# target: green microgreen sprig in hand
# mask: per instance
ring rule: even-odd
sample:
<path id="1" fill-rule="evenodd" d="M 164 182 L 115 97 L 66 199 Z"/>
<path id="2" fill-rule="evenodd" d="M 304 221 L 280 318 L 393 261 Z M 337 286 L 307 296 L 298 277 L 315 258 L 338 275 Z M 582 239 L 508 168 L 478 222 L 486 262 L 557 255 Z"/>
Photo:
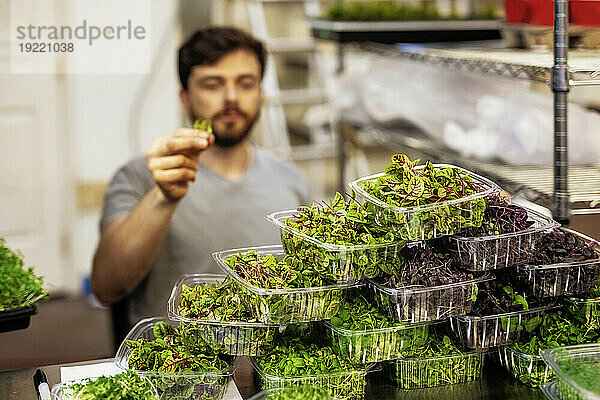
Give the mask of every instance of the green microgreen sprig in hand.
<path id="1" fill-rule="evenodd" d="M 392 163 L 385 167 L 385 175 L 373 180 L 364 180 L 358 184 L 369 194 L 391 206 L 404 208 L 436 205 L 440 206 L 410 212 L 390 210 L 386 211 L 378 210 L 377 206 L 371 206 L 377 214 L 381 224 L 388 225 L 399 231 L 401 238 L 407 240 L 416 240 L 429 239 L 437 235 L 451 235 L 469 227 L 477 227 L 481 226 L 486 205 L 483 197 L 447 205 L 448 201 L 461 199 L 475 194 L 482 190 L 469 174 L 461 174 L 457 169 L 449 167 L 435 167 L 428 161 L 420 171 L 415 168 L 421 160 L 411 161 L 405 154 L 397 154 L 392 157 Z"/>
<path id="2" fill-rule="evenodd" d="M 213 133 L 211 120 L 195 120 L 193 124 L 193 128 L 196 129 L 210 133 Z"/>
<path id="3" fill-rule="evenodd" d="M 14 251 L 7 247 L 4 239 L 0 238 L 0 277 L 0 311 L 8 310 L 32 305 L 47 298 L 49 294 L 42 288 L 43 278 L 35 275 L 32 267 L 25 268 L 23 258 L 21 254 Z"/>
<path id="4" fill-rule="evenodd" d="M 388 247 L 401 248 L 404 243 L 392 232 L 375 223 L 374 215 L 368 211 L 368 204 L 360 205 L 351 197 L 347 202 L 339 192 L 330 202 L 319 202 L 315 201 L 309 206 L 303 206 L 298 208 L 293 216 L 285 220 L 285 224 L 292 231 L 282 231 L 282 243 L 287 252 L 296 256 L 312 266 L 322 274 L 331 275 L 333 279 L 340 280 L 347 279 L 350 272 L 352 278 L 357 279 L 364 277 L 372 278 L 382 273 L 389 273 L 396 259 L 388 254 L 395 254 Z M 324 243 L 332 245 L 352 247 L 357 246 L 366 246 L 363 248 L 353 248 L 345 250 L 333 251 L 305 240 L 293 232 L 298 232 Z"/>
<path id="5" fill-rule="evenodd" d="M 63 397 L 81 400 L 158 400 L 154 390 L 149 381 L 142 378 L 133 371 L 129 371 L 110 377 L 102 377 L 83 383 L 74 383 L 62 389 Z"/>

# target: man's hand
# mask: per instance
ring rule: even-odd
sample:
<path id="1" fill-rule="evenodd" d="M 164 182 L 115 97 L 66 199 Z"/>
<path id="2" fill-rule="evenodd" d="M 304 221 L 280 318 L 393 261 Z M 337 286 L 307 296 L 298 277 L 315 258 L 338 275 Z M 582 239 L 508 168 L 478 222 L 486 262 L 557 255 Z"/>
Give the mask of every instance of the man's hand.
<path id="1" fill-rule="evenodd" d="M 214 135 L 196 129 L 180 128 L 170 135 L 164 136 L 155 140 L 150 151 L 147 155 L 149 168 L 152 172 L 157 185 L 166 198 L 172 201 L 179 200 L 187 194 L 189 182 L 195 180 L 199 155 L 214 142 Z"/>

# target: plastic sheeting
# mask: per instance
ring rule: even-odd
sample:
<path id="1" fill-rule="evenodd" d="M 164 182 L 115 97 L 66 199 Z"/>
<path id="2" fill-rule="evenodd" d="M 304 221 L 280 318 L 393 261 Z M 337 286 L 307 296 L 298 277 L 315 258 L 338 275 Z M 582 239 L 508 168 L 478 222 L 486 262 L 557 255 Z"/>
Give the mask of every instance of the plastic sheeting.
<path id="1" fill-rule="evenodd" d="M 409 121 L 440 142 L 463 155 L 483 160 L 499 159 L 507 163 L 518 165 L 551 165 L 553 158 L 553 137 L 554 133 L 553 98 L 550 90 L 546 93 L 533 92 L 529 87 L 529 82 L 483 75 L 459 73 L 442 68 L 401 60 L 378 60 L 373 62 L 369 70 L 340 78 L 337 85 L 336 102 L 337 112 L 357 123 L 369 123 L 392 124 L 398 121 Z M 590 164 L 600 162 L 600 114 L 570 103 L 568 113 L 569 164 Z"/>

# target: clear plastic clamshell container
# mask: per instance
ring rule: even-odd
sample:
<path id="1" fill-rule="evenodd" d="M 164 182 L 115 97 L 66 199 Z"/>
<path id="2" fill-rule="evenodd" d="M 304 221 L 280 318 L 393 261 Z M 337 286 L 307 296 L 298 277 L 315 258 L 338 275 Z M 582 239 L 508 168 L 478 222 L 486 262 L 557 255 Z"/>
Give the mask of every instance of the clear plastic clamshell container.
<path id="1" fill-rule="evenodd" d="M 213 253 L 213 257 L 220 268 L 232 279 L 238 284 L 239 288 L 245 294 L 242 298 L 260 321 L 269 324 L 287 325 L 293 323 L 316 321 L 329 319 L 337 313 L 343 299 L 347 288 L 359 286 L 357 284 L 343 283 L 320 287 L 272 289 L 266 289 L 251 284 L 229 267 L 225 261 L 228 257 L 255 250 L 260 257 L 271 255 L 278 259 L 282 259 L 286 254 L 281 245 L 242 248 L 221 251 Z"/>
<path id="2" fill-rule="evenodd" d="M 508 370 L 513 376 L 526 385 L 533 387 L 538 387 L 545 383 L 554 379 L 554 374 L 539 355 L 531 355 L 523 353 L 515 349 L 511 346 L 503 346 L 499 348 L 499 356 L 500 364 Z"/>
<path id="3" fill-rule="evenodd" d="M 295 377 L 283 377 L 269 374 L 263 371 L 257 361 L 252 358 L 253 365 L 258 374 L 262 390 L 266 391 L 277 388 L 283 388 L 291 386 L 308 385 L 313 385 L 320 386 L 328 390 L 330 395 L 336 399 L 345 400 L 358 400 L 364 398 L 366 386 L 366 376 L 368 372 L 367 367 L 350 371 L 338 371 L 325 374 Z"/>
<path id="4" fill-rule="evenodd" d="M 338 327 L 334 327 L 328 320 L 324 324 L 330 329 L 333 346 L 339 353 L 355 364 L 365 364 L 391 360 L 403 357 L 403 350 L 407 349 L 418 350 L 420 344 L 424 344 L 429 334 L 431 323 L 407 323 L 392 327 L 359 331 L 350 330 Z"/>
<path id="5" fill-rule="evenodd" d="M 560 225 L 549 217 L 530 209 L 526 208 L 528 220 L 533 221 L 533 225 L 527 229 L 518 232 L 477 237 L 469 237 L 457 235 L 449 238 L 455 247 L 462 267 L 472 271 L 481 271 L 504 268 L 529 263 L 536 250 L 535 246 L 538 235 L 545 231 L 555 228 Z"/>
<path id="6" fill-rule="evenodd" d="M 427 358 L 400 359 L 389 362 L 387 366 L 391 380 L 397 384 L 400 389 L 416 389 L 463 383 L 478 380 L 481 376 L 483 364 L 483 353 L 480 351 L 469 351 L 461 354 L 441 357 Z"/>
<path id="7" fill-rule="evenodd" d="M 600 279 L 600 243 L 590 237 L 575 231 L 568 229 L 564 230 L 582 238 L 585 242 L 594 246 L 595 253 L 598 257 L 593 259 L 575 262 L 567 262 L 545 265 L 524 265 L 517 268 L 520 278 L 529 282 L 531 289 L 531 293 L 538 298 L 542 298 L 559 296 L 584 294 L 590 292 L 598 283 Z"/>
<path id="8" fill-rule="evenodd" d="M 399 207 L 390 205 L 366 192 L 362 185 L 367 181 L 375 181 L 386 174 L 380 173 L 360 178 L 349 183 L 350 188 L 354 191 L 358 201 L 366 201 L 373 204 L 376 220 L 379 224 L 398 232 L 403 240 L 418 241 L 449 235 L 453 235 L 469 227 L 481 225 L 485 207 L 481 207 L 485 198 L 499 191 L 498 185 L 488 179 L 457 166 L 446 164 L 433 164 L 434 168 L 451 168 L 457 171 L 460 176 L 464 176 L 468 174 L 479 188 L 479 192 L 462 198 L 415 207 Z M 417 166 L 414 170 L 420 170 L 425 166 Z M 457 214 L 461 218 L 456 218 Z"/>
<path id="9" fill-rule="evenodd" d="M 474 303 L 476 293 L 476 285 L 494 279 L 493 275 L 487 274 L 483 276 L 460 282 L 432 287 L 416 286 L 408 286 L 396 288 L 390 288 L 371 280 L 367 282 L 374 292 L 375 301 L 379 307 L 400 322 L 420 322 L 440 320 L 455 316 L 469 314 Z"/>
<path id="10" fill-rule="evenodd" d="M 75 384 L 85 384 L 88 382 L 98 379 L 100 377 L 89 377 L 91 378 L 81 379 L 75 380 L 53 385 L 51 393 L 51 400 L 82 400 L 82 398 L 78 396 L 78 393 L 74 392 L 70 387 Z M 160 398 L 156 389 L 149 379 L 145 377 L 140 377 L 147 382 L 149 391 L 150 392 L 147 397 L 138 400 L 159 400 Z M 89 397 L 85 397 L 86 399 Z"/>
<path id="11" fill-rule="evenodd" d="M 225 354 L 243 356 L 243 355 L 254 356 L 261 355 L 272 343 L 274 335 L 278 329 L 278 325 L 256 322 L 211 320 L 183 317 L 180 310 L 182 293 L 184 285 L 191 288 L 197 285 L 204 285 L 222 283 L 228 279 L 226 276 L 214 274 L 188 274 L 180 277 L 173 289 L 168 301 L 167 312 L 170 320 L 193 324 L 195 329 L 211 347 Z"/>
<path id="12" fill-rule="evenodd" d="M 171 400 L 192 399 L 221 400 L 226 390 L 228 384 L 235 370 L 233 359 L 229 368 L 219 371 L 189 371 L 178 373 L 167 373 L 151 371 L 134 370 L 141 376 L 148 378 L 157 390 L 161 400 Z M 150 318 L 140 320 L 131 330 L 121 344 L 115 357 L 115 364 L 123 369 L 131 369 L 128 364 L 131 351 L 126 341 L 144 339 L 155 340 L 153 329 L 157 322 L 167 322 L 176 327 L 178 323 L 168 321 L 162 318 Z M 192 328 L 187 332 L 192 335 L 196 334 Z"/>
<path id="13" fill-rule="evenodd" d="M 525 324 L 534 318 L 541 318 L 543 314 L 555 308 L 555 304 L 546 306 L 538 307 L 525 311 L 518 311 L 486 316 L 479 316 L 467 315 L 454 317 L 450 319 L 450 325 L 452 330 L 455 335 L 466 347 L 474 349 L 484 349 L 497 346 L 511 344 L 518 340 Z"/>
<path id="14" fill-rule="evenodd" d="M 542 351 L 541 355 L 543 359 L 553 371 L 557 379 L 557 386 L 560 399 L 577 400 L 596 400 L 600 399 L 600 344 L 590 344 L 562 347 Z"/>
<path id="15" fill-rule="evenodd" d="M 573 297 L 565 299 L 565 305 L 571 314 L 576 316 L 578 320 L 582 321 L 588 326 L 594 329 L 600 329 L 600 297 L 592 298 L 580 298 Z"/>
<path id="16" fill-rule="evenodd" d="M 374 277 L 380 274 L 378 265 L 385 264 L 393 264 L 401 260 L 400 252 L 405 242 L 400 240 L 384 244 L 368 245 L 353 245 L 349 246 L 326 243 L 286 225 L 286 219 L 291 218 L 296 214 L 297 210 L 279 211 L 268 215 L 267 219 L 280 228 L 282 245 L 287 254 L 293 255 L 312 265 L 315 269 L 325 271 L 339 281 L 359 280 L 365 277 Z"/>

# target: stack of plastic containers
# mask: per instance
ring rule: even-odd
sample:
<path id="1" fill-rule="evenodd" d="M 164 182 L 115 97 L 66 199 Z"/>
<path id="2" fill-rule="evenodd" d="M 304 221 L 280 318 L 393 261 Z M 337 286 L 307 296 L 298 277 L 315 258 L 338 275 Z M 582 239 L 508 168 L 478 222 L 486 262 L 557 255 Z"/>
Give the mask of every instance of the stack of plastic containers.
<path id="1" fill-rule="evenodd" d="M 332 327 L 334 337 L 347 337 L 345 341 L 337 340 L 350 348 L 360 349 L 359 342 L 377 335 L 380 341 L 389 342 L 389 346 L 370 346 L 376 350 L 374 354 L 355 352 L 355 357 L 367 361 L 388 361 L 383 365 L 391 380 L 399 387 L 405 389 L 426 388 L 475 380 L 480 377 L 482 365 L 482 353 L 476 350 L 467 350 L 456 345 L 445 333 L 445 324 L 450 317 L 466 314 L 470 311 L 480 284 L 493 279 L 492 275 L 484 273 L 450 283 L 431 286 L 398 282 L 393 286 L 380 280 L 368 279 L 367 284 L 374 303 L 380 310 L 399 323 L 403 328 L 391 332 L 389 328 L 376 331 L 360 331 L 348 332 Z M 405 208 L 400 204 L 389 204 L 369 192 L 366 188 L 387 177 L 385 173 L 368 176 L 350 183 L 350 187 L 358 200 L 368 203 L 377 223 L 398 234 L 404 240 L 411 242 L 404 247 L 427 246 L 429 240 L 458 233 L 469 227 L 481 225 L 482 210 L 485 206 L 485 199 L 500 190 L 493 182 L 461 168 L 444 164 L 438 164 L 431 166 L 459 177 L 470 177 L 476 189 L 473 194 L 455 199 Z M 421 265 L 415 265 L 402 250 L 401 257 L 394 269 L 419 269 Z M 426 166 L 418 166 L 413 169 L 418 173 L 423 172 Z M 404 344 L 404 348 L 398 347 L 398 343 Z"/>
<path id="2" fill-rule="evenodd" d="M 530 228 L 512 233 L 474 237 L 466 237 L 458 235 L 450 239 L 455 247 L 461 263 L 466 269 L 473 271 L 486 271 L 513 268 L 521 263 L 528 262 L 535 251 L 535 244 L 538 236 L 544 232 L 559 225 L 550 218 L 526 208 L 527 217 L 531 224 Z M 456 335 L 470 348 L 485 349 L 511 343 L 516 340 L 522 329 L 518 328 L 531 319 L 538 317 L 548 310 L 547 305 L 526 310 L 487 315 L 469 315 L 459 316 L 451 319 L 451 326 Z"/>
<path id="3" fill-rule="evenodd" d="M 403 155 L 395 155 L 392 161 L 410 166 L 410 174 L 388 179 L 389 172 L 365 177 L 350 183 L 353 195 L 348 201 L 338 194 L 333 200 L 266 216 L 281 232 L 281 244 L 221 250 L 212 256 L 224 275 L 197 274 L 183 275 L 175 285 L 167 306 L 170 325 L 185 327 L 187 340 L 200 341 L 228 366 L 217 371 L 171 373 L 169 364 L 160 371 L 138 371 L 156 384 L 162 399 L 202 397 L 220 400 L 235 368 L 234 357 L 250 356 L 266 396 L 288 387 L 322 387 L 334 399 L 359 399 L 364 397 L 367 372 L 383 369 L 399 388 L 413 390 L 479 380 L 485 351 L 511 344 L 535 326 L 554 304 L 516 308 L 521 310 L 484 315 L 475 303 L 491 287 L 503 288 L 494 271 L 508 276 L 531 289 L 526 294 L 507 287 L 516 303 L 588 292 L 599 281 L 600 260 L 542 266 L 536 264 L 541 238 L 559 225 L 551 219 L 530 209 L 523 209 L 528 227 L 515 232 L 473 236 L 486 221 L 484 217 L 491 197 L 497 198 L 501 189 L 490 180 L 449 164 L 414 165 Z M 130 333 L 117 355 L 117 363 L 124 368 L 131 368 L 132 341 L 156 339 L 158 319 L 142 320 Z M 415 253 L 428 248 L 442 255 L 437 261 L 426 261 L 433 271 L 450 271 L 450 276 L 434 283 L 406 280 L 405 273 L 424 269 Z M 509 347 L 500 347 L 501 361 L 517 376 L 541 372 L 525 366 L 530 360 Z M 371 190 L 382 183 L 408 190 L 406 196 L 390 205 Z M 569 298 L 570 307 L 582 309 L 590 324 L 598 322 L 597 300 Z M 316 332 L 306 343 L 290 339 L 291 325 L 308 327 Z M 437 171 L 440 179 L 457 179 L 444 188 L 431 183 L 432 171 Z M 402 206 L 406 197 L 435 199 L 416 206 Z M 296 343 L 303 349 L 294 357 Z M 324 354 L 328 354 L 327 361 L 316 362 Z M 468 194 L 453 198 L 451 192 Z"/>
<path id="4" fill-rule="evenodd" d="M 534 340 L 539 343 L 541 337 L 546 343 L 541 348 L 563 346 L 575 343 L 586 343 L 597 340 L 600 326 L 597 317 L 596 305 L 600 299 L 596 297 L 586 298 L 598 285 L 600 278 L 600 244 L 591 238 L 569 229 L 559 228 L 548 233 L 540 238 L 538 251 L 544 254 L 542 247 L 547 246 L 552 237 L 557 239 L 557 256 L 545 259 L 545 263 L 531 263 L 518 266 L 518 277 L 526 283 L 530 295 L 541 299 L 548 300 L 560 305 L 560 313 L 574 326 L 569 328 L 578 330 L 567 333 L 556 339 L 544 328 L 528 332 L 523 331 L 519 342 L 526 344 Z M 505 346 L 499 349 L 500 362 L 520 381 L 531 386 L 538 386 L 555 378 L 554 370 L 544 363 L 540 354 L 527 354 L 513 346 Z M 542 326 L 548 315 L 541 313 L 536 317 Z M 566 242 L 561 243 L 563 237 Z M 574 252 L 571 248 L 578 248 Z"/>

